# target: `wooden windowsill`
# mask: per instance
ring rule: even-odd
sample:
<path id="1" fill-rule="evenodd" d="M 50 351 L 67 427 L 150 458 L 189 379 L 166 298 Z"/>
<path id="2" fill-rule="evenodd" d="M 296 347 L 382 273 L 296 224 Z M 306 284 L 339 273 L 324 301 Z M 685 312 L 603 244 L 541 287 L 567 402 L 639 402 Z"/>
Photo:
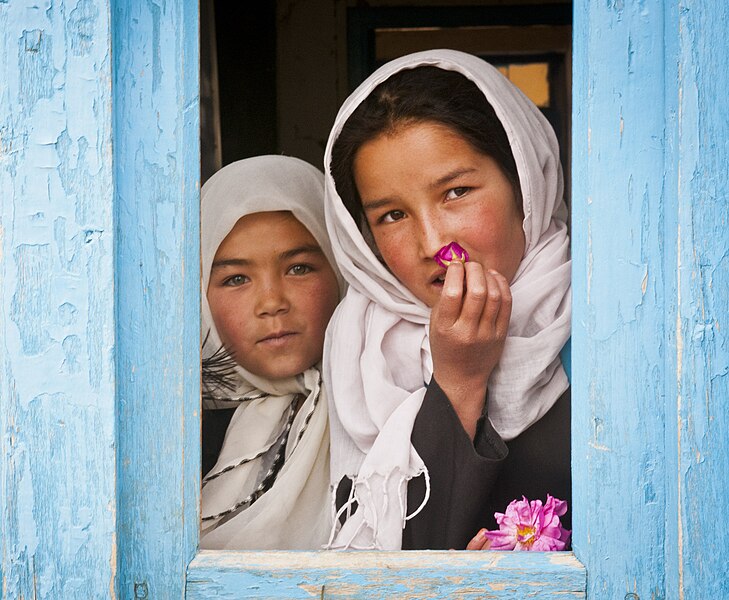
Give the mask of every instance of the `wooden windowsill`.
<path id="1" fill-rule="evenodd" d="M 229 598 L 457 598 L 585 598 L 586 574 L 584 567 L 571 552 L 469 552 L 435 551 L 381 552 L 302 552 L 280 551 L 254 552 L 200 551 L 189 566 L 186 589 L 186 599 Z"/>

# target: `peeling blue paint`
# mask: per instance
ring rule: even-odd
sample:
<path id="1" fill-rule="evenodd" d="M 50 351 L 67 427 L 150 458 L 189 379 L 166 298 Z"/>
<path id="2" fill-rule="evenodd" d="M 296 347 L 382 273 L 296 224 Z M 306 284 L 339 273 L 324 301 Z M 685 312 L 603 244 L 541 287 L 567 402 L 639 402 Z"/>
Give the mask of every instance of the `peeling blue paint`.
<path id="1" fill-rule="evenodd" d="M 59 321 L 62 326 L 71 326 L 75 324 L 77 319 L 78 309 L 74 305 L 67 302 L 65 302 L 58 307 Z"/>
<path id="2" fill-rule="evenodd" d="M 0 567 L 2 598 L 98 598 L 114 596 L 116 564 L 115 531 L 115 406 L 113 358 L 114 335 L 113 270 L 112 232 L 111 111 L 108 5 L 86 0 L 76 3 L 60 1 L 0 3 L 0 29 L 3 33 L 0 51 L 0 342 Z M 92 243 L 84 244 L 90 230 Z"/>
<path id="3" fill-rule="evenodd" d="M 79 337 L 75 335 L 69 335 L 63 339 L 62 344 L 64 355 L 61 372 L 72 375 L 78 373 L 81 368 L 79 361 L 79 353 L 80 355 L 82 345 Z"/>
<path id="4" fill-rule="evenodd" d="M 55 72 L 52 59 L 52 39 L 50 35 L 39 29 L 24 31 L 19 41 L 18 61 L 20 85 L 18 97 L 21 104 L 25 109 L 26 113 L 30 113 L 39 99 L 48 99 L 52 97 L 54 92 L 53 81 L 53 76 Z"/>
<path id="5" fill-rule="evenodd" d="M 16 276 L 18 287 L 13 297 L 10 316 L 18 329 L 24 354 L 29 355 L 39 354 L 47 348 L 49 343 L 46 334 L 51 315 L 51 306 L 48 291 L 51 285 L 54 265 L 50 245 L 34 245 L 20 244 L 13 253 L 16 267 Z"/>
<path id="6" fill-rule="evenodd" d="M 93 46 L 94 36 L 94 32 L 99 13 L 99 9 L 96 3 L 91 0 L 79 0 L 75 8 L 70 12 L 67 27 L 67 35 L 70 41 L 70 47 L 74 55 L 79 56 L 89 55 Z"/>
<path id="7" fill-rule="evenodd" d="M 299 552 L 218 552 L 202 551 L 191 564 L 185 598 L 193 600 L 212 598 L 231 600 L 239 598 L 261 599 L 360 598 L 456 598 L 465 600 L 486 598 L 497 599 L 532 598 L 584 599 L 585 572 L 571 553 L 531 553 L 491 552 L 469 553 L 441 552 L 355 552 L 351 553 Z"/>
<path id="8" fill-rule="evenodd" d="M 115 20 L 114 39 L 116 221 L 117 355 L 119 406 L 119 593 L 121 597 L 180 598 L 184 595 L 186 567 L 196 551 L 199 520 L 199 394 L 199 230 L 198 3 L 180 2 L 118 2 L 111 3 Z M 155 485 L 144 485 L 142 481 L 155 481 Z"/>
<path id="9" fill-rule="evenodd" d="M 729 511 L 729 501 L 721 490 L 729 488 L 729 423 L 725 403 L 729 395 L 728 378 L 711 376 L 729 371 L 728 266 L 719 262 L 729 247 L 729 187 L 724 171 L 729 159 L 729 124 L 719 101 L 729 90 L 729 50 L 722 39 L 729 8 L 725 3 L 643 1 L 633 4 L 608 1 L 604 9 L 591 3 L 575 10 L 573 157 L 573 254 L 590 258 L 573 262 L 575 356 L 580 357 L 573 367 L 573 417 L 574 545 L 576 554 L 588 567 L 588 596 L 658 598 L 725 597 L 729 586 L 721 573 L 729 558 L 724 540 L 729 534 L 729 525 L 712 517 Z M 625 530 L 650 532 L 649 537 L 603 535 L 618 518 Z M 579 426 L 592 415 L 592 427 Z M 642 277 L 642 295 L 635 291 Z"/>
<path id="10" fill-rule="evenodd" d="M 729 182 L 725 175 L 729 157 L 729 125 L 718 98 L 725 97 L 729 90 L 729 50 L 721 40 L 729 14 L 729 6 L 718 2 L 716 6 L 695 2 L 686 5 L 679 18 L 680 49 L 678 54 L 681 94 L 678 106 L 679 150 L 677 168 L 680 183 L 678 187 L 678 223 L 687 241 L 676 252 L 681 267 L 680 302 L 677 308 L 684 343 L 677 357 L 682 366 L 677 383 L 683 400 L 676 410 L 678 437 L 682 443 L 676 467 L 680 482 L 677 492 L 681 526 L 679 564 L 682 570 L 674 585 L 689 598 L 692 590 L 702 589 L 707 596 L 720 597 L 729 595 L 729 583 L 722 571 L 729 562 L 729 553 L 722 541 L 729 533 L 729 525 L 713 518 L 709 507 L 721 514 L 729 509 L 729 503 L 725 491 L 729 486 L 729 421 L 726 416 L 726 400 L 729 396 L 729 379 L 714 374 L 727 372 L 729 364 L 729 264 L 724 258 L 729 248 L 726 224 L 729 219 Z"/>

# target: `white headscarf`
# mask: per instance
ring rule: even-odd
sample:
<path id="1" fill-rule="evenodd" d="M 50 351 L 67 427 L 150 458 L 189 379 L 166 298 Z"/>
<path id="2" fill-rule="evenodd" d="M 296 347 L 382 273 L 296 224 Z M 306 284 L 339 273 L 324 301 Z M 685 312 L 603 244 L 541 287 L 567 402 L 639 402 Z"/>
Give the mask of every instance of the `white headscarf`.
<path id="1" fill-rule="evenodd" d="M 433 372 L 427 329 L 431 310 L 403 286 L 375 256 L 338 194 L 330 170 L 332 147 L 345 122 L 372 90 L 396 72 L 419 66 L 433 66 L 461 73 L 476 84 L 494 109 L 507 134 L 518 171 L 524 211 L 525 255 L 511 283 L 513 309 L 503 353 L 488 382 L 488 412 L 491 422 L 505 441 L 517 436 L 544 415 L 569 386 L 559 355 L 570 334 L 571 305 L 569 244 L 558 146 L 551 126 L 536 107 L 492 66 L 474 56 L 447 49 L 413 54 L 388 63 L 371 75 L 342 105 L 330 135 L 325 156 L 327 169 L 325 194 L 327 227 L 337 263 L 350 287 L 329 325 L 324 353 L 324 382 L 330 388 L 330 410 L 332 478 L 335 486 L 345 475 L 355 480 L 350 498 L 359 506 L 329 542 L 332 548 L 400 549 L 405 521 L 407 481 L 428 471 L 410 442 L 412 429 Z"/>
<path id="2" fill-rule="evenodd" d="M 266 475 L 282 433 L 289 423 L 294 399 L 301 393 L 306 398 L 292 422 L 284 452 L 285 462 L 272 487 L 248 508 L 202 523 L 201 547 L 209 549 L 318 549 L 325 543 L 331 527 L 329 509 L 329 445 L 326 400 L 320 384 L 319 370 L 313 367 L 296 377 L 273 381 L 254 374 L 236 364 L 233 374 L 235 390 L 212 390 L 225 397 L 252 397 L 257 399 L 242 401 L 207 402 L 207 408 L 238 406 L 227 429 L 224 442 L 216 465 L 204 480 L 201 503 L 203 518 L 224 513 L 249 496 Z M 219 171 L 202 187 L 202 334 L 208 338 L 202 353 L 206 359 L 222 347 L 207 300 L 207 291 L 213 260 L 219 246 L 241 217 L 252 213 L 274 211 L 290 211 L 312 234 L 337 273 L 323 221 L 323 174 L 300 159 L 281 156 L 262 156 L 234 162 Z M 258 457 L 238 467 L 243 458 Z M 338 274 L 341 292 L 344 286 Z"/>

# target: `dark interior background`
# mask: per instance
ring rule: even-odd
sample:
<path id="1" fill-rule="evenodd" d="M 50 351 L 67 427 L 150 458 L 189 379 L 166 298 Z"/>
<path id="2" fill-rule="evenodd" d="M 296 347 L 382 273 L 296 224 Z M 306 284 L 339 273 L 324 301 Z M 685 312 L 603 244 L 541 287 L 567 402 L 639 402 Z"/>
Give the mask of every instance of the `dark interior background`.
<path id="1" fill-rule="evenodd" d="M 202 180 L 206 180 L 217 169 L 238 159 L 265 153 L 281 153 L 297 156 L 321 168 L 327 136 L 338 108 L 351 90 L 381 64 L 404 54 L 424 49 L 450 47 L 476 54 L 498 66 L 540 106 L 554 126 L 563 149 L 563 165 L 569 166 L 569 139 L 572 1 L 535 2 L 528 0 L 509 0 L 441 2 L 336 0 L 273 0 L 245 3 L 222 0 L 201 0 L 201 94 Z"/>

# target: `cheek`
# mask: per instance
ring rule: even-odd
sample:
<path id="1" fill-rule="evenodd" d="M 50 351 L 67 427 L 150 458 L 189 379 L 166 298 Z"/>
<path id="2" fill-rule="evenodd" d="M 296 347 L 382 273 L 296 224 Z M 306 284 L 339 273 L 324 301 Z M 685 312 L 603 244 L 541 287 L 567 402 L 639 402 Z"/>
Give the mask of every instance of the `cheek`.
<path id="1" fill-rule="evenodd" d="M 327 325 L 339 301 L 339 291 L 336 279 L 332 272 L 331 277 L 297 292 L 298 296 L 303 299 L 299 306 L 301 312 L 310 325 L 311 343 L 317 346 L 320 353 Z"/>
<path id="2" fill-rule="evenodd" d="M 382 234 L 375 236 L 375 242 L 381 256 L 389 270 L 401 281 L 406 281 L 409 273 L 413 272 L 413 264 L 417 262 L 416 250 L 413 246 L 412 238 L 407 232 L 405 227 L 401 227 L 399 231 L 382 235 Z"/>
<path id="3" fill-rule="evenodd" d="M 397 279 L 408 287 L 410 277 L 415 271 L 412 261 L 409 258 L 406 250 L 402 247 L 395 247 L 388 257 L 384 257 L 388 268 Z"/>
<path id="4" fill-rule="evenodd" d="M 500 229 L 498 224 L 489 219 L 478 222 L 471 221 L 464 224 L 460 231 L 460 236 L 464 241 L 472 246 L 476 250 L 482 250 L 490 249 L 497 250 L 504 233 Z"/>
<path id="5" fill-rule="evenodd" d="M 507 279 L 511 280 L 523 257 L 524 247 L 524 238 L 521 215 L 492 214 L 479 221 L 473 221 L 466 227 L 462 229 L 463 240 L 474 250 L 475 257 L 479 255 L 485 267 L 493 268 L 502 273 Z"/>
<path id="6" fill-rule="evenodd" d="M 322 337 L 330 319 L 339 301 L 339 292 L 336 280 L 332 275 L 332 281 L 324 284 L 311 292 L 308 310 L 310 316 L 313 322 L 316 322 Z"/>
<path id="7" fill-rule="evenodd" d="M 482 245 L 493 246 L 500 246 L 507 240 L 513 238 L 513 232 L 521 227 L 521 217 L 508 207 L 504 206 L 496 206 L 490 210 L 476 211 L 462 220 L 459 229 L 465 235 L 474 240 L 480 240 Z"/>
<path id="8" fill-rule="evenodd" d="M 231 346 L 235 346 L 242 336 L 244 327 L 245 319 L 241 318 L 245 311 L 245 304 L 241 298 L 237 297 L 233 294 L 217 293 L 208 293 L 208 301 L 213 319 L 217 330 L 222 342 L 226 345 Z"/>

